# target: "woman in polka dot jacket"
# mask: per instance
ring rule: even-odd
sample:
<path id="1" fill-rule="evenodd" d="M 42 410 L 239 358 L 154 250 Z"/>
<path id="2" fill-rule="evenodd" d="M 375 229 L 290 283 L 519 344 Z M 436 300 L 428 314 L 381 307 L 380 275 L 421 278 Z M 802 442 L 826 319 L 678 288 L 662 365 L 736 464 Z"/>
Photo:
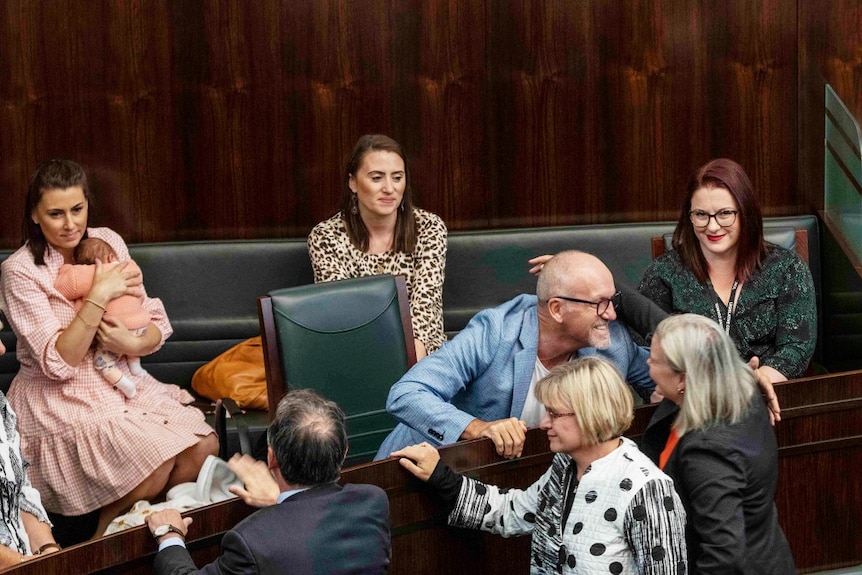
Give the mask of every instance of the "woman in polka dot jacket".
<path id="1" fill-rule="evenodd" d="M 532 534 L 531 574 L 687 574 L 684 510 L 670 478 L 658 469 L 631 441 L 621 436 L 633 419 L 633 400 L 625 383 L 611 363 L 596 357 L 582 357 L 556 368 L 536 385 L 535 395 L 547 410 L 540 427 L 547 431 L 551 451 L 557 452 L 551 466 L 540 479 L 525 490 L 497 488 L 456 473 L 440 461 L 436 449 L 425 442 L 393 453 L 409 471 L 429 484 L 448 508 L 449 525 L 486 530 L 506 537 Z"/>

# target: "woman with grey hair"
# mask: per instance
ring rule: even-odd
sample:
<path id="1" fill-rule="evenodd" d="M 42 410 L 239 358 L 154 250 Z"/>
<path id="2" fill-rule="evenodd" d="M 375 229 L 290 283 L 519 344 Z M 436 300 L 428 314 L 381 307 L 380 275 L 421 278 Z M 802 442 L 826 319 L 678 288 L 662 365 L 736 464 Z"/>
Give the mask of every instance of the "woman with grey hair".
<path id="1" fill-rule="evenodd" d="M 606 360 L 588 355 L 554 368 L 536 385 L 535 396 L 546 408 L 540 427 L 547 432 L 551 451 L 556 453 L 550 468 L 527 489 L 500 489 L 454 472 L 440 460 L 437 450 L 427 443 L 410 446 L 393 453 L 407 470 L 428 483 L 446 507 L 449 525 L 485 530 L 505 537 L 532 535 L 530 573 L 681 575 L 687 572 L 684 530 L 685 514 L 671 480 L 641 453 L 634 443 L 621 435 L 633 420 L 633 398 L 615 367 Z"/>
<path id="2" fill-rule="evenodd" d="M 656 411 L 644 435 L 641 447 L 671 477 L 686 509 L 688 520 L 686 535 L 691 573 L 735 573 L 764 575 L 794 573 L 795 569 L 789 545 L 779 525 L 774 500 L 777 481 L 777 444 L 766 406 L 759 393 L 755 373 L 740 357 L 731 338 L 715 321 L 697 314 L 682 314 L 669 317 L 660 323 L 652 339 L 649 363 L 651 376 L 665 398 Z"/>

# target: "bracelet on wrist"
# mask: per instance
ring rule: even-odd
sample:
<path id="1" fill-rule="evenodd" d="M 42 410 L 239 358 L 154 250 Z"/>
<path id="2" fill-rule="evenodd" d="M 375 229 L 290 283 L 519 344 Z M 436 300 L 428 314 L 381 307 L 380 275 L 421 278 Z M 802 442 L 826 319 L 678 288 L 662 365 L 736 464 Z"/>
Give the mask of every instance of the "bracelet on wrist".
<path id="1" fill-rule="evenodd" d="M 85 298 L 83 301 L 87 303 L 89 303 L 97 307 L 103 311 L 104 312 L 106 312 L 106 308 L 105 306 L 100 304 L 89 298 Z"/>
<path id="2" fill-rule="evenodd" d="M 77 319 L 83 323 L 83 324 L 89 328 L 97 329 L 99 327 L 98 324 L 94 325 L 89 323 L 83 319 L 80 315 L 76 314 L 74 319 Z"/>
<path id="3" fill-rule="evenodd" d="M 38 551 L 35 552 L 34 555 L 40 555 L 44 552 L 49 549 L 55 549 L 56 551 L 60 551 L 61 547 L 58 543 L 54 542 L 46 543 L 39 547 Z"/>

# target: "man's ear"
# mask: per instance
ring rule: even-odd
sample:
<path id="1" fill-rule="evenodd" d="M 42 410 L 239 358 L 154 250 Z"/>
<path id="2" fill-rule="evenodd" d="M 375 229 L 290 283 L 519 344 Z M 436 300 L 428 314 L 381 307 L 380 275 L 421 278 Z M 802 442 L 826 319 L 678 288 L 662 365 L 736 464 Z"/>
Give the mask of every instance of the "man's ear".
<path id="1" fill-rule="evenodd" d="M 268 445 L 267 450 L 267 466 L 270 471 L 275 471 L 279 470 L 278 462 L 276 456 L 272 447 Z"/>
<path id="2" fill-rule="evenodd" d="M 561 301 L 555 298 L 551 298 L 547 303 L 547 307 L 549 315 L 558 323 L 563 323 L 563 319 L 561 311 L 562 304 Z"/>

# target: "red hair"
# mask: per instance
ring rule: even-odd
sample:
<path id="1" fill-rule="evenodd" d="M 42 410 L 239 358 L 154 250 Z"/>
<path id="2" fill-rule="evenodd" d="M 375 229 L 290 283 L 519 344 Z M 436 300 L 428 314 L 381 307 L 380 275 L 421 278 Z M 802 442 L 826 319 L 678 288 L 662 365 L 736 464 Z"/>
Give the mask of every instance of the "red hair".
<path id="1" fill-rule="evenodd" d="M 712 160 L 695 171 L 687 186 L 687 192 L 673 236 L 672 243 L 674 249 L 679 254 L 682 261 L 694 274 L 700 282 L 706 283 L 708 276 L 708 266 L 690 219 L 691 203 L 694 193 L 701 188 L 722 188 L 728 190 L 736 202 L 738 211 L 737 216 L 740 231 L 737 246 L 736 279 L 742 282 L 749 280 L 755 271 L 760 268 L 769 251 L 764 239 L 762 213 L 749 178 L 741 166 L 730 159 L 723 158 Z"/>

